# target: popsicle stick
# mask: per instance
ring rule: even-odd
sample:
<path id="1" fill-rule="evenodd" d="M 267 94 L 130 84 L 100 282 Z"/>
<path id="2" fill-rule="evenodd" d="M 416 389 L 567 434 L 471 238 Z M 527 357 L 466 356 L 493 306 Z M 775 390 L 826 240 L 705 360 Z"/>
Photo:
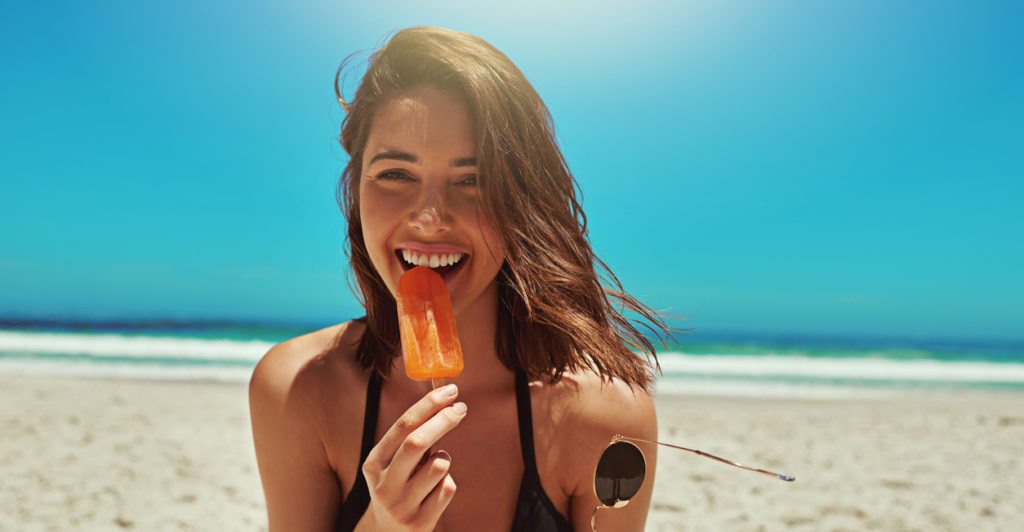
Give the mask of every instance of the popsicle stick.
<path id="1" fill-rule="evenodd" d="M 443 378 L 432 378 L 431 380 L 433 390 L 438 388 L 445 385 L 445 379 Z"/>

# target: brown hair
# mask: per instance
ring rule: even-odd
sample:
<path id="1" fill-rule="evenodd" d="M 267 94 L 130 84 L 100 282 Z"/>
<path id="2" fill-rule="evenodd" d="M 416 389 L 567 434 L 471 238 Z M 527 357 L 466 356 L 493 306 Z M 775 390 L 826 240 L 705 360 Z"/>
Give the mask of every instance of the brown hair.
<path id="1" fill-rule="evenodd" d="M 587 221 L 576 194 L 578 186 L 557 144 L 550 112 L 522 73 L 504 54 L 479 37 L 438 27 L 413 27 L 399 31 L 369 57 L 369 66 L 351 102 L 343 101 L 337 78 L 355 53 L 343 60 L 335 80 L 335 92 L 345 112 L 340 141 L 350 158 L 338 184 L 338 201 L 348 224 L 349 259 L 361 293 L 354 291 L 366 310 L 366 330 L 355 354 L 360 365 L 385 376 L 400 348 L 395 301 L 372 264 L 363 239 L 358 204 L 362 160 L 374 112 L 381 103 L 403 91 L 427 84 L 454 91 L 464 98 L 475 125 L 482 211 L 498 230 L 506 246 L 507 258 L 498 275 L 499 295 L 497 351 L 502 362 L 508 369 L 522 368 L 532 380 L 541 377 L 556 383 L 565 372 L 591 368 L 604 379 L 618 378 L 633 387 L 650 391 L 653 378 L 650 361 L 661 371 L 652 343 L 632 323 L 642 324 L 665 343 L 677 329 L 668 326 L 660 315 L 626 293 L 618 279 L 592 251 L 587 236 Z M 649 323 L 625 317 L 626 310 L 641 315 Z M 643 351 L 647 361 L 624 345 Z M 595 265 L 608 274 L 603 283 Z"/>

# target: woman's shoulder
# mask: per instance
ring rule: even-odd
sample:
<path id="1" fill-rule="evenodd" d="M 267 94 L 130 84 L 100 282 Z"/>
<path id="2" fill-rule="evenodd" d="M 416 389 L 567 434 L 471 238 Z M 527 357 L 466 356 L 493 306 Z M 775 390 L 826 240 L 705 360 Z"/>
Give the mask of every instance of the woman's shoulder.
<path id="1" fill-rule="evenodd" d="M 622 429 L 617 431 L 624 434 L 626 430 L 643 424 L 652 420 L 654 416 L 654 404 L 652 396 L 644 390 L 630 387 L 624 380 L 613 377 L 603 377 L 591 370 L 585 369 L 578 371 L 564 373 L 559 381 L 553 383 L 535 382 L 539 393 L 548 407 L 558 410 L 567 423 L 573 424 L 573 428 L 604 431 Z"/>
<path id="2" fill-rule="evenodd" d="M 651 439 L 657 438 L 657 422 L 653 397 L 645 391 L 632 388 L 625 382 L 617 378 L 602 377 L 591 370 L 564 373 L 561 379 L 554 383 L 538 381 L 530 384 L 536 407 L 535 424 L 543 424 L 537 428 L 555 436 L 549 443 L 549 451 L 562 474 L 560 482 L 566 494 L 588 493 L 597 459 L 615 434 Z"/>
<path id="3" fill-rule="evenodd" d="M 275 393 L 301 397 L 318 402 L 324 393 L 336 393 L 351 389 L 365 378 L 355 362 L 355 351 L 364 326 L 358 320 L 333 325 L 286 340 L 272 346 L 259 360 L 250 379 L 250 391 L 258 387 L 265 393 Z"/>

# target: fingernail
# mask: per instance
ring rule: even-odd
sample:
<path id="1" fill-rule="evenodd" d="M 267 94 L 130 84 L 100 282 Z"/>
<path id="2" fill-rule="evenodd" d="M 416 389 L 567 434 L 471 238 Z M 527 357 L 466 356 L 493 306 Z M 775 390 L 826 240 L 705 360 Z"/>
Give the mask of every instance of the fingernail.
<path id="1" fill-rule="evenodd" d="M 443 454 L 444 457 L 450 464 L 452 460 L 450 455 L 447 451 L 443 450 L 438 450 L 435 455 L 440 457 Z"/>
<path id="2" fill-rule="evenodd" d="M 454 384 L 449 384 L 444 387 L 444 388 L 443 392 L 445 396 L 452 396 L 456 395 L 457 391 L 457 386 Z"/>
<path id="3" fill-rule="evenodd" d="M 466 404 L 462 402 L 457 402 L 459 403 L 455 403 L 452 407 L 455 413 L 460 414 L 460 415 L 466 413 L 467 409 L 467 405 Z"/>

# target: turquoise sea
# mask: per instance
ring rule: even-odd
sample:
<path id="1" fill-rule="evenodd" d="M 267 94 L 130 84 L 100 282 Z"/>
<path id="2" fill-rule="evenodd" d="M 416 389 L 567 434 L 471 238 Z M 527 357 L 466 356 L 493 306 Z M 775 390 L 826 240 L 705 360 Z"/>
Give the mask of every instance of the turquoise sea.
<path id="1" fill-rule="evenodd" d="M 678 343 L 659 349 L 660 374 L 657 386 L 658 393 L 831 397 L 919 389 L 956 389 L 1024 391 L 1024 341 L 957 340 L 926 338 L 874 338 L 784 334 L 703 332 L 698 329 L 678 338 Z M 319 328 L 324 325 L 248 323 L 224 321 L 112 321 L 0 319 L 0 372 L 98 377 L 246 382 L 258 359 L 275 343 Z"/>

